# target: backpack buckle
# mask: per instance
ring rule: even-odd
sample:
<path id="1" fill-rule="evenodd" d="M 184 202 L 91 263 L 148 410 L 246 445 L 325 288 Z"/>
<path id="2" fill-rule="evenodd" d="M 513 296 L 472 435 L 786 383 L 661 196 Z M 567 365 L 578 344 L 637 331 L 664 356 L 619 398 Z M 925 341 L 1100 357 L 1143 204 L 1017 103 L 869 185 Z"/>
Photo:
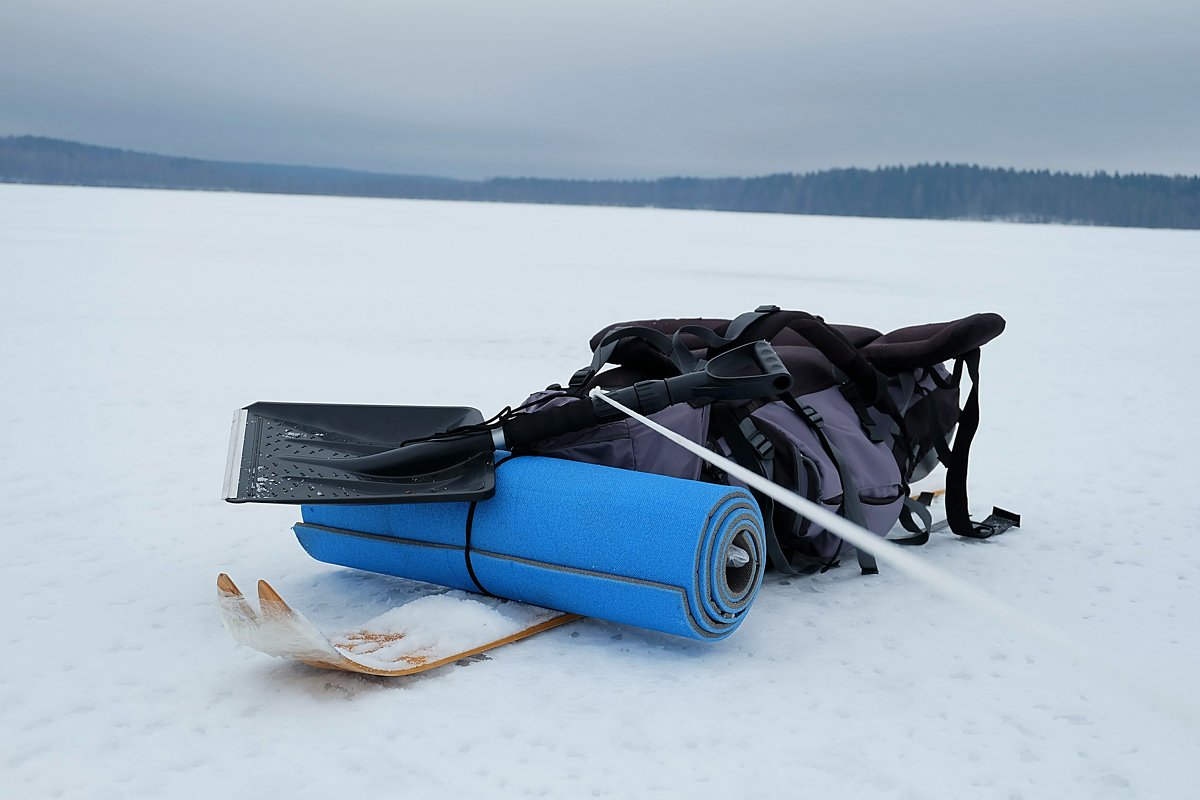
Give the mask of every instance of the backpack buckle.
<path id="1" fill-rule="evenodd" d="M 821 427 L 823 424 L 823 418 L 815 408 L 801 403 L 800 409 L 809 422 L 815 427 Z"/>
<path id="2" fill-rule="evenodd" d="M 594 373 L 590 366 L 579 369 L 574 373 L 569 381 L 568 386 L 572 388 L 576 388 L 582 386 L 593 377 Z"/>
<path id="3" fill-rule="evenodd" d="M 774 445 L 766 435 L 754 425 L 749 416 L 739 422 L 739 427 L 748 442 L 754 450 L 761 461 L 767 461 L 773 459 Z"/>
<path id="4" fill-rule="evenodd" d="M 747 438 L 749 442 L 761 459 L 765 461 L 773 458 L 773 453 L 774 447 L 771 441 L 760 431 L 755 431 L 754 435 Z"/>

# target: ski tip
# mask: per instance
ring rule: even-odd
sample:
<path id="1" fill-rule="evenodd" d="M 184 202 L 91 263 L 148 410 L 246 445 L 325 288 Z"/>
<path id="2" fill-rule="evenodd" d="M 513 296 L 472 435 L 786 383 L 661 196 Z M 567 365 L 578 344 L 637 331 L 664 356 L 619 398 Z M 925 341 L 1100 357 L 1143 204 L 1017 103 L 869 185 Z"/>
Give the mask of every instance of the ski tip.
<path id="1" fill-rule="evenodd" d="M 259 580 L 258 585 L 258 591 L 260 606 L 264 612 L 269 611 L 290 615 L 294 615 L 293 611 L 270 584 L 263 580 Z"/>
<path id="2" fill-rule="evenodd" d="M 243 634 L 248 626 L 256 626 L 258 615 L 241 591 L 226 573 L 220 573 L 217 578 L 218 602 L 222 619 L 238 641 L 245 643 Z"/>
<path id="3" fill-rule="evenodd" d="M 217 587 L 220 594 L 227 596 L 234 596 L 239 597 L 243 595 L 240 590 L 232 580 L 228 574 L 222 572 L 217 577 Z"/>

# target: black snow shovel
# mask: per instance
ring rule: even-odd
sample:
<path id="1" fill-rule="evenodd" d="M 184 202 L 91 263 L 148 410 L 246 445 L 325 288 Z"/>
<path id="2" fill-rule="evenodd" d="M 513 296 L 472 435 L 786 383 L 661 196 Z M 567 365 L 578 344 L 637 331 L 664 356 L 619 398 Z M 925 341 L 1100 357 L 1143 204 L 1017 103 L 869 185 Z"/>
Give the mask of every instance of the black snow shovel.
<path id="1" fill-rule="evenodd" d="M 621 413 L 599 398 L 582 396 L 570 403 L 534 411 L 502 414 L 487 422 L 475 408 L 459 407 L 339 405 L 258 402 L 236 412 L 228 458 L 224 494 L 227 501 L 287 504 L 352 504 L 472 501 L 490 498 L 495 493 L 494 458 L 496 450 L 520 451 L 548 438 L 621 419 Z M 609 393 L 617 401 L 647 416 L 679 402 L 733 401 L 780 395 L 791 387 L 793 378 L 773 348 L 763 340 L 733 348 L 697 365 L 696 370 L 660 380 L 648 380 Z"/>

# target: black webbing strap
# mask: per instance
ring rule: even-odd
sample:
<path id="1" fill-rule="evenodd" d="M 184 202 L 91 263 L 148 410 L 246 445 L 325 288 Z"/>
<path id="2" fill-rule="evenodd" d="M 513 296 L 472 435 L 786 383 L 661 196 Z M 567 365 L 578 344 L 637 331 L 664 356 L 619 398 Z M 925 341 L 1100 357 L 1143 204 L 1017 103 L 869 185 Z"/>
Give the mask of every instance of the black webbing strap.
<path id="1" fill-rule="evenodd" d="M 718 432 L 728 445 L 734 461 L 768 480 L 775 481 L 774 456 L 774 447 L 770 440 L 758 429 L 748 415 L 739 420 L 736 413 L 725 403 L 714 403 L 711 407 L 711 419 Z M 775 569 L 790 575 L 799 574 L 791 565 L 779 542 L 774 526 L 774 501 L 770 497 L 750 488 L 751 493 L 759 504 L 763 518 L 768 557 Z"/>
<path id="2" fill-rule="evenodd" d="M 608 363 L 622 343 L 631 339 L 640 340 L 666 359 L 681 374 L 686 374 L 702 368 L 705 360 L 696 356 L 685 342 L 685 335 L 695 337 L 712 353 L 729 347 L 748 325 L 764 316 L 779 311 L 776 306 L 764 306 L 740 316 L 729 325 L 734 334 L 722 336 L 710 328 L 700 325 L 683 325 L 670 336 L 658 330 L 646 326 L 634 325 L 614 328 L 605 333 L 596 346 L 591 364 L 577 371 L 568 382 L 570 390 L 580 395 L 588 390 L 592 381 L 602 368 Z"/>
<path id="3" fill-rule="evenodd" d="M 857 486 L 854 482 L 841 452 L 826 434 L 823 418 L 816 409 L 800 403 L 789 394 L 785 393 L 778 397 L 806 421 L 815 433 L 822 447 L 833 462 L 842 485 L 842 503 L 840 509 L 841 515 L 850 521 L 865 529 L 867 528 L 865 513 L 862 507 Z M 872 555 L 861 549 L 855 549 L 859 565 L 863 574 L 877 574 L 879 570 L 875 559 Z"/>
<path id="4" fill-rule="evenodd" d="M 771 342 L 786 328 L 802 336 L 835 367 L 845 373 L 851 382 L 858 385 L 866 402 L 872 406 L 884 399 L 886 379 L 843 334 L 825 322 L 822 318 L 801 311 L 781 311 L 768 306 L 764 306 L 754 312 L 755 317 L 748 321 L 726 348 L 730 349 L 740 344 L 761 339 Z"/>
<path id="5" fill-rule="evenodd" d="M 859 388 L 856 384 L 847 381 L 840 384 L 839 390 L 856 415 L 863 432 L 871 442 L 877 444 L 885 441 L 884 429 L 870 415 Z M 899 436 L 899 427 L 893 420 L 894 436 Z"/>
<path id="6" fill-rule="evenodd" d="M 471 556 L 472 550 L 472 540 L 473 526 L 476 509 L 479 501 L 472 501 L 469 506 L 465 523 L 464 540 L 464 551 L 465 565 L 469 576 L 481 595 L 494 596 L 480 581 L 474 569 Z M 518 457 L 518 454 L 512 454 L 495 462 L 494 469 L 498 469 L 501 465 Z"/>
<path id="7" fill-rule="evenodd" d="M 893 453 L 900 467 L 905 487 L 912 479 L 914 472 L 920 461 L 917 457 L 918 446 L 916 442 L 907 435 L 907 431 L 902 429 L 901 434 L 893 440 Z M 914 403 L 913 399 L 921 389 L 916 374 L 910 370 L 901 370 L 896 377 L 899 381 L 901 394 L 907 408 L 911 408 Z"/>
<path id="8" fill-rule="evenodd" d="M 654 350 L 668 358 L 672 352 L 673 342 L 672 338 L 657 330 L 643 326 L 626 326 L 612 329 L 603 336 L 597 345 L 590 365 L 577 371 L 568 382 L 570 390 L 581 395 L 590 389 L 590 383 L 604 366 L 608 363 L 618 346 L 625 340 L 636 339 L 644 342 Z"/>
<path id="9" fill-rule="evenodd" d="M 932 529 L 932 515 L 927 504 L 905 495 L 900 516 L 900 522 L 903 528 L 913 534 L 912 536 L 887 540 L 894 544 L 909 546 L 919 546 L 927 543 Z"/>
<path id="10" fill-rule="evenodd" d="M 729 343 L 738 342 L 743 333 L 752 325 L 767 315 L 780 311 L 779 307 L 775 305 L 761 305 L 751 312 L 743 313 L 733 320 L 726 329 L 725 336 Z"/>
<path id="11" fill-rule="evenodd" d="M 727 325 L 725 334 L 719 334 L 714 330 L 701 325 L 685 325 L 680 327 L 673 336 L 673 345 L 671 359 L 683 373 L 700 368 L 706 360 L 740 345 L 758 340 L 745 335 L 747 330 L 764 318 L 779 312 L 778 306 L 759 306 L 755 311 L 743 313 Z M 689 335 L 699 339 L 707 351 L 703 360 L 697 357 L 684 342 L 684 335 Z"/>
<path id="12" fill-rule="evenodd" d="M 908 448 L 909 439 L 904 417 L 884 383 L 877 398 L 873 402 L 867 403 L 858 384 L 854 383 L 842 371 L 835 368 L 834 375 L 839 381 L 839 390 L 856 415 L 864 434 L 873 444 L 886 443 L 891 436 L 890 451 L 906 484 L 915 466 L 913 454 Z M 868 406 L 881 412 L 887 419 L 886 428 L 872 417 Z"/>
<path id="13" fill-rule="evenodd" d="M 887 379 L 865 359 L 860 350 L 842 334 L 822 319 L 803 312 L 782 311 L 776 306 L 764 305 L 735 319 L 726 329 L 727 348 L 760 338 L 770 342 L 786 328 L 803 336 L 830 361 L 843 396 L 854 411 L 865 434 L 872 443 L 885 443 L 887 434 L 891 433 L 893 444 L 892 451 L 903 476 L 912 471 L 913 461 L 910 454 L 897 444 L 908 440 L 903 417 L 887 389 Z M 887 430 L 871 416 L 868 407 L 876 408 L 891 420 Z"/>
<path id="14" fill-rule="evenodd" d="M 979 391 L 979 348 L 962 355 L 956 364 L 952 383 L 957 384 L 961 379 L 964 365 L 972 383 L 971 389 L 958 417 L 958 429 L 952 450 L 942 435 L 935 436 L 934 442 L 940 459 L 947 469 L 945 501 L 948 525 L 954 534 L 968 538 L 983 539 L 989 538 L 997 532 L 996 526 L 984 523 L 978 524 L 970 520 L 967 493 L 967 479 L 970 447 L 979 424 L 980 415 L 978 395 Z M 935 377 L 935 382 L 943 383 Z"/>

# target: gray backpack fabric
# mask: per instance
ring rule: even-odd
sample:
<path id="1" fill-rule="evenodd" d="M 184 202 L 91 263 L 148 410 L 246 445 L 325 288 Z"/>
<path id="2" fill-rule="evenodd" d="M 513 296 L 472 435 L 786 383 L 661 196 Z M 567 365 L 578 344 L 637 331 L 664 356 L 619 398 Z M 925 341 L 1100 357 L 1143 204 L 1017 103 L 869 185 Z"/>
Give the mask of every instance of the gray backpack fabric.
<path id="1" fill-rule="evenodd" d="M 733 320 L 669 319 L 623 323 L 609 327 L 592 338 L 593 360 L 564 386 L 555 385 L 530 397 L 524 408 L 531 411 L 571 402 L 597 386 L 610 390 L 678 374 L 734 347 L 760 339 L 770 342 L 794 378 L 793 388 L 785 394 L 742 402 L 674 405 L 652 416 L 656 421 L 883 536 L 899 521 L 912 533 L 898 544 L 923 544 L 929 536 L 931 518 L 926 505 L 909 499 L 909 484 L 927 474 L 939 461 L 947 467 L 946 508 L 950 530 L 962 536 L 987 539 L 1019 519 L 999 510 L 981 524 L 971 521 L 967 512 L 966 477 L 969 448 L 978 423 L 979 348 L 1004 331 L 1004 320 L 996 314 L 978 314 L 955 321 L 903 328 L 887 334 L 859 326 L 830 325 L 809 314 L 766 305 Z M 533 453 L 694 480 L 740 484 L 630 419 L 539 442 Z M 849 549 L 839 538 L 756 492 L 768 527 L 768 551 L 773 568 L 790 573 L 830 568 Z M 965 404 L 959 408 L 959 388 L 964 372 L 970 376 L 971 388 Z M 864 572 L 876 572 L 873 558 L 859 551 L 858 560 Z"/>

